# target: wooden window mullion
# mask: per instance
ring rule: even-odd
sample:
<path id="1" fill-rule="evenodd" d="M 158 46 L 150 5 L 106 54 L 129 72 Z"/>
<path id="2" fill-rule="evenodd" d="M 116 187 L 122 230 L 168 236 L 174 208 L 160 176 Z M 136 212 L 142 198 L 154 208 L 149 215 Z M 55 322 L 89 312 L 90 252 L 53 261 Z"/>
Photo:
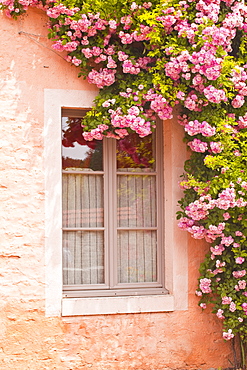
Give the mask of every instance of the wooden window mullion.
<path id="1" fill-rule="evenodd" d="M 156 143 L 155 147 L 156 155 L 156 174 L 157 172 L 156 179 L 157 179 L 156 184 L 156 209 L 157 225 L 156 223 L 157 229 L 157 256 L 156 254 L 157 262 L 157 280 L 160 284 L 164 286 L 165 282 L 164 275 L 165 277 L 164 265 L 165 267 L 164 254 L 164 242 L 165 244 L 164 235 L 164 231 L 165 227 L 164 222 L 164 186 L 163 175 L 164 171 L 163 164 L 163 139 L 162 134 L 163 136 L 163 131 L 162 127 L 163 123 L 162 120 L 159 125 L 157 125 Z"/>
<path id="2" fill-rule="evenodd" d="M 110 277 L 109 273 L 110 259 L 110 252 L 109 248 L 110 238 L 109 233 L 108 231 L 110 226 L 109 221 L 109 207 L 108 203 L 109 181 L 109 174 L 108 155 L 109 157 L 108 150 L 108 144 L 106 139 L 103 139 L 103 159 L 104 181 L 104 187 L 103 191 L 104 197 L 104 225 L 105 229 L 104 236 L 104 262 L 105 270 L 104 268 L 105 282 L 106 286 L 110 288 Z"/>
<path id="3" fill-rule="evenodd" d="M 105 202 L 107 210 L 108 215 L 107 219 L 108 225 L 106 229 L 107 230 L 108 238 L 107 251 L 108 249 L 108 272 L 109 276 L 110 288 L 113 288 L 117 283 L 118 268 L 117 257 L 117 195 L 116 172 L 116 141 L 113 139 L 105 139 L 106 149 L 106 155 L 105 164 L 106 168 L 105 175 L 107 179 L 107 190 L 105 196 Z"/>

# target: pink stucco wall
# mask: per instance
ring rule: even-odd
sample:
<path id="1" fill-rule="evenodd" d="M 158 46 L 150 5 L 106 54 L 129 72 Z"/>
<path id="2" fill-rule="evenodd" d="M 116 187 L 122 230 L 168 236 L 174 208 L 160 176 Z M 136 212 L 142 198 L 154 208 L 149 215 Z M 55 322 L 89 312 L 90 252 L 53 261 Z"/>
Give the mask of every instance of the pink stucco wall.
<path id="1" fill-rule="evenodd" d="M 9 19 L 0 14 L 1 31 L 0 36 L 0 124 L 1 128 L 0 145 L 0 205 L 1 222 L 0 233 L 0 370 L 72 369 L 119 370 L 198 369 L 204 370 L 229 365 L 228 359 L 233 360 L 229 344 L 222 341 L 221 334 L 221 323 L 208 311 L 203 313 L 197 305 L 197 300 L 194 294 L 197 282 L 199 264 L 202 260 L 207 247 L 200 242 L 189 239 L 188 248 L 189 269 L 188 310 L 163 313 L 155 313 L 108 315 L 78 317 L 45 317 L 45 301 L 44 194 L 43 133 L 44 114 L 43 109 L 44 89 L 63 89 L 80 90 L 86 87 L 85 81 L 77 78 L 77 69 L 71 66 L 51 50 L 51 42 L 46 39 L 46 18 L 40 10 L 30 10 L 27 15 L 17 21 Z M 87 89 L 95 89 L 87 85 Z"/>

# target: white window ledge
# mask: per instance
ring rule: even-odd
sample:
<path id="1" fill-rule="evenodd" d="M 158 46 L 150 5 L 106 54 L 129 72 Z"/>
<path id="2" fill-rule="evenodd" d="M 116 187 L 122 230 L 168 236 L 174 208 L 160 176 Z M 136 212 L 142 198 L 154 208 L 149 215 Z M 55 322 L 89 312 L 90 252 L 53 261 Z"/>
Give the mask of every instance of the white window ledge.
<path id="1" fill-rule="evenodd" d="M 133 313 L 156 312 L 165 312 L 174 310 L 174 297 L 171 295 L 154 295 L 150 296 L 108 297 L 77 298 L 62 298 L 62 316 L 90 315 L 107 314 Z"/>

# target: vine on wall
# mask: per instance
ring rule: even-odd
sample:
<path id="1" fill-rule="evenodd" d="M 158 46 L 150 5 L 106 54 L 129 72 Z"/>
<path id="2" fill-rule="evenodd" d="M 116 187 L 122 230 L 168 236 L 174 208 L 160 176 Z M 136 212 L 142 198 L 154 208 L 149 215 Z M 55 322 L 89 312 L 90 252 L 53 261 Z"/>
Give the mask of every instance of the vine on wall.
<path id="1" fill-rule="evenodd" d="M 53 46 L 54 50 L 67 52 L 67 60 L 80 68 L 80 75 L 99 88 L 99 93 L 95 101 L 95 106 L 82 121 L 84 139 L 89 140 L 109 137 L 122 138 L 134 131 L 142 137 L 149 135 L 155 128 L 155 117 L 165 120 L 172 117 L 173 107 L 178 104 L 183 107 L 179 120 L 185 131 L 185 139 L 191 152 L 190 158 L 185 164 L 185 173 L 180 185 L 184 190 L 184 197 L 180 200 L 179 226 L 190 233 L 195 239 L 206 239 L 210 244 L 210 250 L 201 266 L 197 294 L 200 298 L 200 305 L 204 310 L 209 302 L 213 307 L 213 311 L 223 323 L 223 339 L 229 340 L 238 334 L 243 344 L 247 339 L 247 171 L 247 6 L 240 0 L 155 0 L 151 2 L 122 0 L 59 0 L 0 0 L 0 5 L 7 15 L 15 18 L 25 12 L 29 6 L 41 7 L 49 17 L 49 38 L 54 40 Z"/>

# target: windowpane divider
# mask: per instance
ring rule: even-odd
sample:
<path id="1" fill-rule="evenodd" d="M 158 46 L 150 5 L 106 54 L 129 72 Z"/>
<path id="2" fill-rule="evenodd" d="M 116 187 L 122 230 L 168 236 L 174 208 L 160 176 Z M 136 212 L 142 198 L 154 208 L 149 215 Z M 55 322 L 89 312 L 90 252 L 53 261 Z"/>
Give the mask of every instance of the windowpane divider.
<path id="1" fill-rule="evenodd" d="M 105 173 L 102 171 L 89 171 L 85 170 L 81 169 L 83 170 L 63 170 L 62 173 L 65 174 L 73 174 L 90 175 L 102 175 Z"/>
<path id="2" fill-rule="evenodd" d="M 72 231 L 103 231 L 106 229 L 103 227 L 94 227 L 82 228 L 84 227 L 80 228 L 82 227 L 69 228 L 63 227 L 63 229 L 62 230 L 67 232 Z"/>
<path id="3" fill-rule="evenodd" d="M 143 231 L 150 231 L 154 230 L 154 231 L 158 229 L 158 227 L 142 227 L 136 226 L 138 227 L 117 227 L 117 230 L 129 231 L 133 231 L 131 230 L 136 231 L 140 230 Z"/>
<path id="4" fill-rule="evenodd" d="M 113 288 L 117 283 L 117 265 L 118 267 L 117 260 L 117 188 L 116 165 L 116 140 L 112 139 L 107 139 L 108 170 L 107 176 L 108 182 L 108 188 L 107 199 L 110 212 L 108 212 L 109 232 L 109 260 L 110 267 L 109 271 L 110 287 Z"/>
<path id="5" fill-rule="evenodd" d="M 130 175 L 137 176 L 156 176 L 157 174 L 157 172 L 155 171 L 149 172 L 143 171 L 143 172 L 127 171 L 117 171 L 117 175 L 125 175 L 132 176 Z"/>
<path id="6" fill-rule="evenodd" d="M 66 295 L 68 292 L 73 291 L 89 290 L 93 289 L 91 290 L 106 289 L 110 289 L 108 288 L 110 287 L 103 283 L 98 283 L 100 284 L 86 284 L 80 285 L 82 284 L 74 285 L 64 285 L 64 294 Z"/>

